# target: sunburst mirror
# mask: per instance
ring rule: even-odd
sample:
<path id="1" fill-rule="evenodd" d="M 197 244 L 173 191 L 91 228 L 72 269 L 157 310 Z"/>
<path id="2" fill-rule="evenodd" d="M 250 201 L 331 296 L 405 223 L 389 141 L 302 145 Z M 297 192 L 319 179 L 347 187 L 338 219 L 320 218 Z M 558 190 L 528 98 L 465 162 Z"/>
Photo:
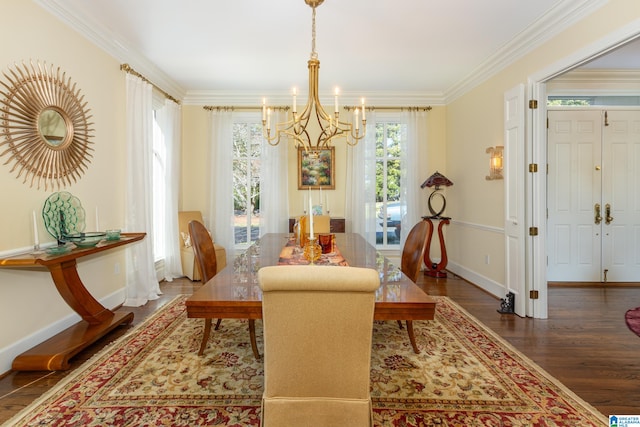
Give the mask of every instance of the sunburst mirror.
<path id="1" fill-rule="evenodd" d="M 87 104 L 74 83 L 57 66 L 30 62 L 29 64 L 16 65 L 4 73 L 5 81 L 1 81 L 0 127 L 4 140 L 0 142 L 0 157 L 8 157 L 4 164 L 12 164 L 11 171 L 17 173 L 17 178 L 23 177 L 23 182 L 46 190 L 63 187 L 77 181 L 85 171 L 90 162 L 93 131 Z"/>

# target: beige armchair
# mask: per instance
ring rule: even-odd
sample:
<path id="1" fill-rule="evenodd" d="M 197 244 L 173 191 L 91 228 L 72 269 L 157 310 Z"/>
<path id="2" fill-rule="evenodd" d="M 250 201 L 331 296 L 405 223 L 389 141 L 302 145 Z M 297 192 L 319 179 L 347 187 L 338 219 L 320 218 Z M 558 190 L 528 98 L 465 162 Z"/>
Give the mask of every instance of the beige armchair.
<path id="1" fill-rule="evenodd" d="M 313 215 L 314 229 L 314 234 L 330 233 L 330 215 Z M 301 221 L 301 224 L 304 224 L 304 230 L 301 231 L 308 234 L 310 232 L 309 227 L 309 223 L 308 216 L 304 216 L 306 217 Z"/>
<path id="2" fill-rule="evenodd" d="M 189 223 L 194 220 L 203 223 L 202 215 L 200 211 L 179 211 L 179 227 L 181 247 L 180 251 L 183 274 L 193 281 L 199 281 L 202 277 L 199 267 L 196 261 L 190 239 L 189 228 Z M 226 252 L 225 248 L 218 244 L 214 244 L 216 254 L 217 268 L 217 273 L 226 266 Z"/>
<path id="3" fill-rule="evenodd" d="M 262 426 L 270 427 L 305 426 L 372 426 L 372 409 L 370 393 L 370 365 L 375 292 L 380 284 L 377 271 L 368 268 L 313 266 L 270 266 L 259 269 L 258 276 L 263 295 L 264 377 L 264 391 L 262 403 Z"/>

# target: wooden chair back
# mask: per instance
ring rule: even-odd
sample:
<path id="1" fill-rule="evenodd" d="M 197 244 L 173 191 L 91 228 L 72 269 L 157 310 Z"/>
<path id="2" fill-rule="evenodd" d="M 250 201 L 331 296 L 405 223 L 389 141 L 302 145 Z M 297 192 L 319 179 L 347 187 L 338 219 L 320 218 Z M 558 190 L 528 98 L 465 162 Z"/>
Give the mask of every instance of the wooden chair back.
<path id="1" fill-rule="evenodd" d="M 404 274 L 409 277 L 412 281 L 416 282 L 418 277 L 424 254 L 424 252 L 429 230 L 429 222 L 422 220 L 413 226 L 407 238 L 403 248 L 401 260 L 401 269 Z"/>
<path id="2" fill-rule="evenodd" d="M 195 256 L 202 275 L 202 283 L 205 283 L 215 276 L 217 269 L 217 265 L 216 254 L 214 244 L 210 234 L 203 224 L 196 220 L 194 220 L 189 223 L 189 232 L 191 237 L 191 241 Z"/>

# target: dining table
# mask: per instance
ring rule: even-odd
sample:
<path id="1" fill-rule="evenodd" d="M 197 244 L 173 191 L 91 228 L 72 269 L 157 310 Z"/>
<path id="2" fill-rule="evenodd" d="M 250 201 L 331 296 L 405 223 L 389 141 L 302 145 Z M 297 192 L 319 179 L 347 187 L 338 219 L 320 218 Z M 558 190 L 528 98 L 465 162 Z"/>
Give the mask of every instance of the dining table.
<path id="1" fill-rule="evenodd" d="M 309 264 L 303 254 L 303 250 L 292 235 L 284 233 L 268 233 L 261 237 L 212 278 L 193 293 L 186 301 L 187 317 L 192 318 L 215 319 L 262 319 L 262 296 L 257 273 L 261 267 L 278 265 Z M 414 352 L 420 353 L 411 325 L 414 320 L 434 320 L 436 299 L 428 295 L 377 249 L 357 233 L 335 233 L 335 243 L 332 251 L 313 263 L 331 268 L 340 268 L 344 266 L 371 268 L 379 271 L 380 285 L 376 293 L 374 313 L 374 320 L 385 320 L 406 321 L 410 341 Z M 255 352 L 255 342 L 251 342 Z"/>

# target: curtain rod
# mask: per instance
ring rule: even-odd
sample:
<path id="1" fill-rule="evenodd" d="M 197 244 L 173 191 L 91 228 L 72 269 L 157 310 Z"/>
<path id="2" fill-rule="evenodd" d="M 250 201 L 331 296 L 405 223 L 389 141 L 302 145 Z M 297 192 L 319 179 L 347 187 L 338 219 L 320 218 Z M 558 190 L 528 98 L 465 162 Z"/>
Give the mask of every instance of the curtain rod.
<path id="1" fill-rule="evenodd" d="M 380 106 L 382 107 L 370 106 L 366 106 L 366 111 L 431 111 L 433 107 L 429 106 L 422 107 L 416 106 L 392 106 L 388 107 Z M 360 106 L 344 106 L 343 108 L 348 111 L 350 111 L 356 108 L 360 109 Z"/>
<path id="2" fill-rule="evenodd" d="M 156 89 L 162 93 L 166 98 L 180 105 L 180 102 L 149 80 L 144 76 L 135 70 L 129 65 L 129 64 L 125 63 L 120 66 L 121 70 L 140 78 L 144 81 L 152 85 Z"/>
<path id="3" fill-rule="evenodd" d="M 204 106 L 203 109 L 210 111 L 216 110 L 214 111 L 223 111 L 246 110 L 262 110 L 262 106 Z M 280 111 L 287 111 L 291 108 L 287 106 L 270 106 L 269 108 L 273 111 L 275 110 Z"/>
<path id="4" fill-rule="evenodd" d="M 415 106 L 383 107 L 370 106 L 366 107 L 367 111 L 432 111 L 432 106 L 421 107 Z M 237 109 L 240 110 L 262 110 L 262 106 L 204 106 L 203 109 L 210 111 L 216 110 L 217 111 L 233 111 Z M 279 106 L 273 107 L 272 105 L 271 110 L 280 110 L 287 111 L 291 108 L 287 106 Z M 348 111 L 361 107 L 349 106 L 343 106 L 343 109 Z"/>

